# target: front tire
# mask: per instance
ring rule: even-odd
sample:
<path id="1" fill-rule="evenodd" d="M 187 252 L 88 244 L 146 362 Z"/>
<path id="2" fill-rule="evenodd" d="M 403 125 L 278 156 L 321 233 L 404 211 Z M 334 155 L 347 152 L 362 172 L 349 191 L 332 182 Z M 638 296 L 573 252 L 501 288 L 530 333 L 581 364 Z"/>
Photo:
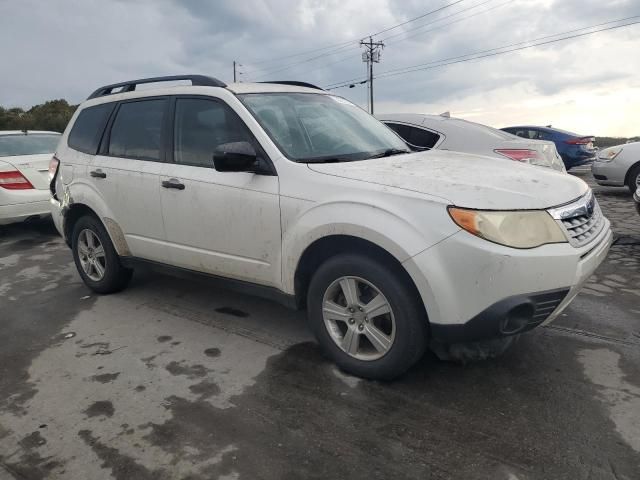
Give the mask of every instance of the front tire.
<path id="1" fill-rule="evenodd" d="M 132 270 L 126 268 L 121 265 L 119 257 L 103 224 L 94 216 L 87 215 L 80 218 L 74 226 L 72 234 L 72 249 L 74 261 L 80 275 L 87 286 L 96 293 L 107 294 L 119 291 L 126 287 L 132 275 Z"/>
<path id="2" fill-rule="evenodd" d="M 637 165 L 629 172 L 628 187 L 632 195 L 636 192 L 640 183 L 640 165 Z"/>
<path id="3" fill-rule="evenodd" d="M 309 287 L 307 301 L 309 321 L 318 341 L 326 354 L 342 369 L 352 374 L 369 379 L 391 380 L 407 371 L 423 354 L 426 348 L 428 333 L 426 315 L 417 291 L 400 269 L 389 266 L 365 256 L 354 254 L 341 254 L 326 261 L 316 270 Z"/>

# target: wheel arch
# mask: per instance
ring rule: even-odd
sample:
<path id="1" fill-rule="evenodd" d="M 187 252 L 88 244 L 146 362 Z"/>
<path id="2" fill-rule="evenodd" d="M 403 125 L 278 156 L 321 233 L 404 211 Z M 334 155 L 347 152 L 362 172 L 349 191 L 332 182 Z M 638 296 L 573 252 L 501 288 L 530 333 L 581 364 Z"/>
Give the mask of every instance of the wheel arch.
<path id="1" fill-rule="evenodd" d="M 108 217 L 101 217 L 96 211 L 86 204 L 82 203 L 71 203 L 65 210 L 63 216 L 63 230 L 66 243 L 71 247 L 73 229 L 77 221 L 85 215 L 93 216 L 101 222 L 108 234 L 115 249 L 119 256 L 127 256 L 131 255 L 124 234 L 119 226 L 115 221 Z"/>
<path id="2" fill-rule="evenodd" d="M 625 175 L 624 185 L 628 185 L 629 187 L 631 178 L 630 177 L 633 170 L 637 168 L 640 168 L 640 160 L 639 160 L 632 164 L 631 164 L 627 171 Z"/>
<path id="3" fill-rule="evenodd" d="M 307 247 L 302 254 L 296 268 L 293 281 L 296 301 L 298 308 L 306 307 L 306 296 L 312 276 L 319 266 L 325 261 L 337 255 L 345 253 L 354 253 L 361 254 L 378 261 L 397 272 L 420 299 L 423 310 L 428 321 L 428 312 L 415 282 L 398 258 L 382 247 L 371 241 L 356 236 L 344 234 L 336 234 L 318 238 Z"/>

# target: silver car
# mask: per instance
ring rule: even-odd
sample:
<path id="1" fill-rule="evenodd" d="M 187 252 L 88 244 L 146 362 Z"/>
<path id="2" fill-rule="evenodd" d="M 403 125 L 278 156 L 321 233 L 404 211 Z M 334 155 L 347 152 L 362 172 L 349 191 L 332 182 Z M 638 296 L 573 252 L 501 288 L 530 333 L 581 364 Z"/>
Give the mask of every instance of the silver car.
<path id="1" fill-rule="evenodd" d="M 457 118 L 451 118 L 447 115 L 404 114 L 380 114 L 376 117 L 395 131 L 411 146 L 415 149 L 435 149 L 456 151 L 494 157 L 522 162 L 554 169 L 561 172 L 567 172 L 553 142 L 541 140 L 524 139 L 503 131 L 484 125 Z"/>
<path id="2" fill-rule="evenodd" d="M 592 165 L 592 173 L 597 183 L 606 186 L 627 186 L 632 193 L 636 192 L 640 183 L 640 142 L 633 142 L 625 144 L 606 148 L 599 151 L 595 161 Z"/>

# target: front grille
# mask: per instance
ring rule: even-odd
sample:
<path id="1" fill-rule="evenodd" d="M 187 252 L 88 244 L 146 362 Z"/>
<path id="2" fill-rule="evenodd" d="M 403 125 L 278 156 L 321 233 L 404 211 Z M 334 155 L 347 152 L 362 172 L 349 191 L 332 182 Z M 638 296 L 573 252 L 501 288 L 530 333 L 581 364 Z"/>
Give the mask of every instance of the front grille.
<path id="1" fill-rule="evenodd" d="M 591 241 L 601 230 L 604 223 L 604 219 L 599 206 L 596 201 L 592 214 L 579 215 L 571 218 L 565 219 L 561 221 L 569 236 L 570 243 L 577 247 L 583 246 Z"/>
<path id="2" fill-rule="evenodd" d="M 556 219 L 561 226 L 571 245 L 575 247 L 581 247 L 589 243 L 596 238 L 604 226 L 604 217 L 597 201 L 591 191 L 576 201 L 562 207 L 550 210 L 551 215 Z"/>

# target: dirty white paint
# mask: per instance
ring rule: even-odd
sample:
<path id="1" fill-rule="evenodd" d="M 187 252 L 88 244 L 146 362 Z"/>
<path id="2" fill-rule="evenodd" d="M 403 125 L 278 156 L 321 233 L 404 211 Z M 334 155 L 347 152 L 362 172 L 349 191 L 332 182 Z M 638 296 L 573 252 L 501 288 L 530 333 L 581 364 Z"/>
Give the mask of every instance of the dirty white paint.
<path id="1" fill-rule="evenodd" d="M 265 367 L 267 359 L 281 350 L 238 335 L 182 319 L 141 304 L 122 302 L 122 296 L 99 297 L 92 309 L 81 313 L 67 325 L 58 343 L 45 350 L 33 361 L 29 371 L 29 381 L 38 392 L 22 406 L 23 414 L 8 410 L 0 413 L 0 423 L 8 433 L 0 442 L 0 452 L 15 452 L 4 459 L 7 463 L 15 463 L 25 452 L 18 445 L 19 441 L 37 430 L 47 442 L 35 448 L 41 458 L 50 456 L 65 463 L 51 474 L 54 479 L 64 469 L 64 478 L 89 478 L 95 480 L 112 478 L 111 470 L 101 467 L 102 461 L 77 433 L 82 430 L 90 431 L 91 435 L 150 470 L 168 469 L 178 478 L 191 474 L 198 474 L 205 468 L 222 460 L 222 456 L 235 450 L 235 445 L 225 445 L 205 460 L 193 460 L 204 454 L 195 446 L 188 447 L 193 451 L 168 451 L 151 443 L 145 436 L 152 432 L 151 424 L 162 424 L 171 419 L 171 399 L 177 397 L 192 401 L 208 401 L 213 407 L 222 409 L 233 408 L 233 397 L 242 393 Z M 85 412 L 93 403 L 111 401 L 114 414 L 90 416 Z M 215 384 L 220 391 L 207 398 L 198 393 L 197 384 Z M 102 374 L 118 374 L 115 379 L 103 383 L 91 377 Z M 219 347 L 214 356 L 204 352 Z M 38 429 L 41 424 L 47 424 L 47 429 Z"/>
<path id="2" fill-rule="evenodd" d="M 620 355 L 612 350 L 601 348 L 603 349 L 587 349 L 580 351 L 578 358 L 583 366 L 585 374 L 590 381 L 601 388 L 601 395 L 607 406 L 611 420 L 615 423 L 616 429 L 620 435 L 635 451 L 640 452 L 640 387 L 629 382 L 619 365 Z"/>

